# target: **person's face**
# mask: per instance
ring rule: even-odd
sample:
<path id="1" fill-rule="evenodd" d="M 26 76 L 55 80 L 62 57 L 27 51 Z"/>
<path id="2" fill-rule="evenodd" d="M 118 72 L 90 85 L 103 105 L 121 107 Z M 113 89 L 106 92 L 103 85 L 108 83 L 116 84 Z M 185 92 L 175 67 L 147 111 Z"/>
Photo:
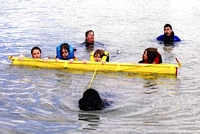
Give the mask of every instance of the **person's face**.
<path id="1" fill-rule="evenodd" d="M 36 50 L 33 50 L 32 55 L 33 58 L 41 58 L 41 54 L 39 50 L 38 49 L 34 49 Z"/>
<path id="2" fill-rule="evenodd" d="M 101 61 L 101 57 L 100 54 L 95 54 L 94 57 L 95 62 L 100 62 Z"/>
<path id="3" fill-rule="evenodd" d="M 168 36 L 171 36 L 172 30 L 170 27 L 165 27 L 164 30 L 164 34 Z"/>
<path id="4" fill-rule="evenodd" d="M 93 32 L 89 32 L 86 38 L 88 43 L 94 43 L 94 33 Z"/>
<path id="5" fill-rule="evenodd" d="M 66 59 L 69 53 L 66 49 L 62 49 L 62 57 Z"/>
<path id="6" fill-rule="evenodd" d="M 143 55 L 144 60 L 148 60 L 147 51 L 145 51 L 145 53 Z"/>

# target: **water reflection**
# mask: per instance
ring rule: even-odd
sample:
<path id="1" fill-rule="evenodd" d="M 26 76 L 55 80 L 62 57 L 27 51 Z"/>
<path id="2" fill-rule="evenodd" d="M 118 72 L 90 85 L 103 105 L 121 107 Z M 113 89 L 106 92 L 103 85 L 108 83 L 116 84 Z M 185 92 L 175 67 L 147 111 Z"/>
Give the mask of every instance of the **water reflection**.
<path id="1" fill-rule="evenodd" d="M 175 42 L 171 42 L 173 43 L 164 43 L 164 46 L 175 46 L 176 45 Z"/>
<path id="2" fill-rule="evenodd" d="M 168 74 L 170 75 L 162 74 L 157 74 L 143 73 L 138 74 L 140 73 L 136 74 L 137 73 L 123 73 L 123 77 L 124 76 L 127 78 L 140 78 L 146 80 L 154 80 L 162 78 L 172 79 L 176 79 L 178 77 L 176 75 L 172 75 Z"/>
<path id="3" fill-rule="evenodd" d="M 156 89 L 158 88 L 156 83 L 151 81 L 147 81 L 143 87 L 145 88 Z"/>
<path id="4" fill-rule="evenodd" d="M 175 46 L 173 45 L 164 45 L 163 48 L 163 50 L 169 53 L 171 53 Z"/>
<path id="5" fill-rule="evenodd" d="M 94 45 L 90 45 L 86 47 L 86 52 L 89 53 L 93 51 L 94 51 Z"/>
<path id="6" fill-rule="evenodd" d="M 86 129 L 86 127 L 82 129 L 95 130 L 96 130 L 95 127 L 98 126 L 99 122 L 100 124 L 100 119 L 99 115 L 91 113 L 79 113 L 78 116 L 78 120 L 81 120 L 87 122 L 88 126 L 92 127 L 91 128 L 87 127 Z"/>
<path id="7" fill-rule="evenodd" d="M 164 43 L 163 41 L 159 41 L 161 42 L 157 42 L 161 45 L 163 45 L 163 49 L 164 51 L 171 52 L 175 46 L 176 44 L 174 42 L 170 43 Z"/>

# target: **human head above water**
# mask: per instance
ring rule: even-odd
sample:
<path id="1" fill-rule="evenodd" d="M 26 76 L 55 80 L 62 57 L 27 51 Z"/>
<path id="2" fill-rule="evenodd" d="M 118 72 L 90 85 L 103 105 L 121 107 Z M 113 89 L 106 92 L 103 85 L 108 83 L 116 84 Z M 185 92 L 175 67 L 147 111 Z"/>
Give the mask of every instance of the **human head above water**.
<path id="1" fill-rule="evenodd" d="M 174 35 L 172 27 L 170 24 L 165 24 L 164 27 L 164 35 L 169 36 L 167 37 Z"/>
<path id="2" fill-rule="evenodd" d="M 94 53 L 94 58 L 95 62 L 100 62 L 101 61 L 103 56 L 106 56 L 105 51 L 101 49 L 97 49 Z"/>
<path id="3" fill-rule="evenodd" d="M 63 43 L 62 45 L 61 43 L 60 50 L 60 51 L 62 58 L 66 59 L 68 57 L 69 53 L 69 44 L 67 43 Z"/>
<path id="4" fill-rule="evenodd" d="M 164 28 L 169 27 L 172 31 L 172 26 L 170 24 L 166 24 L 165 23 Z"/>
<path id="5" fill-rule="evenodd" d="M 150 47 L 146 49 L 145 50 L 143 55 L 143 59 L 146 61 L 148 61 L 148 63 L 153 63 L 158 56 L 159 54 L 157 50 L 157 48 Z M 162 62 L 161 60 L 160 62 Z"/>
<path id="6" fill-rule="evenodd" d="M 42 53 L 40 48 L 38 47 L 33 47 L 31 50 L 32 59 L 33 58 L 41 58 Z"/>
<path id="7" fill-rule="evenodd" d="M 93 30 L 88 30 L 87 32 L 86 30 L 85 37 L 85 42 L 90 43 L 92 43 L 90 44 L 94 43 L 94 34 Z"/>

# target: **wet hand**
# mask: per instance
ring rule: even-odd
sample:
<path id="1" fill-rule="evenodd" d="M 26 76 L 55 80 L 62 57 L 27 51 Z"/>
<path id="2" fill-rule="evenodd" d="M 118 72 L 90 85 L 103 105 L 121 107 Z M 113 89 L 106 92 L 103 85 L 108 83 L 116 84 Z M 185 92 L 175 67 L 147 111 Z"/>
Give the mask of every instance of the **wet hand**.
<path id="1" fill-rule="evenodd" d="M 107 61 L 105 61 L 100 62 L 102 63 L 103 66 L 106 62 Z"/>
<path id="2" fill-rule="evenodd" d="M 20 54 L 18 58 L 20 61 L 23 61 L 23 58 L 26 57 L 22 54 Z"/>
<path id="3" fill-rule="evenodd" d="M 74 59 L 70 59 L 69 62 L 69 63 L 73 63 Z"/>
<path id="4" fill-rule="evenodd" d="M 47 62 L 49 58 L 43 58 L 44 62 Z"/>
<path id="5" fill-rule="evenodd" d="M 55 61 L 58 62 L 59 60 L 59 58 L 56 58 Z"/>
<path id="6" fill-rule="evenodd" d="M 82 61 L 85 65 L 87 62 L 87 60 L 82 60 Z"/>

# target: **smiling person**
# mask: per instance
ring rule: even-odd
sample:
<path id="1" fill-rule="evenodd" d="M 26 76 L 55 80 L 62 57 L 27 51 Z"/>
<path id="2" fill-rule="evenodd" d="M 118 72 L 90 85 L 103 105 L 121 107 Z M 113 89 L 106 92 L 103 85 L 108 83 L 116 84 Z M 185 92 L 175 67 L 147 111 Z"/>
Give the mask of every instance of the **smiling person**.
<path id="1" fill-rule="evenodd" d="M 159 41 L 163 41 L 165 44 L 170 43 L 177 42 L 181 41 L 179 37 L 175 35 L 171 25 L 169 24 L 165 24 L 164 27 L 164 34 L 159 36 L 158 38 L 157 36 L 157 40 Z"/>

